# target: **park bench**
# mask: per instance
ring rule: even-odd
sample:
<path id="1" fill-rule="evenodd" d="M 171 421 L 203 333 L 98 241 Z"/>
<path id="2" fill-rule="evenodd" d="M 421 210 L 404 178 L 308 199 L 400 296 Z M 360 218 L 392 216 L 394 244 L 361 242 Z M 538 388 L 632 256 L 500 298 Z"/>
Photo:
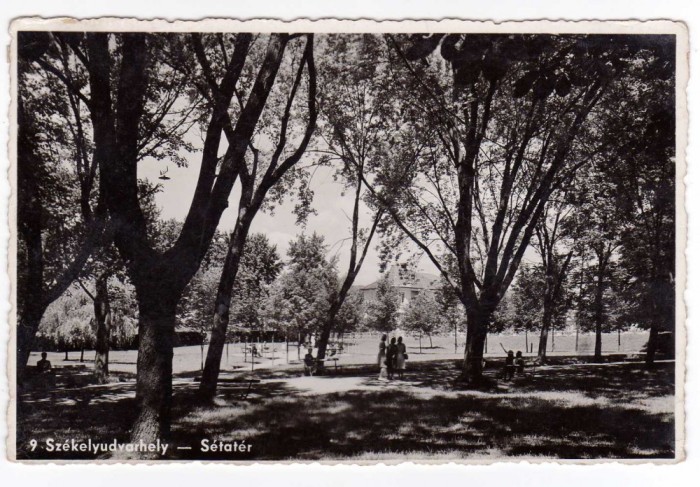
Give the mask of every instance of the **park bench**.
<path id="1" fill-rule="evenodd" d="M 338 362 L 339 358 L 337 357 L 332 357 L 330 358 L 326 358 L 325 361 L 332 361 L 334 364 L 334 370 L 337 374 L 338 366 Z"/>
<path id="2" fill-rule="evenodd" d="M 337 357 L 328 357 L 321 360 L 317 359 L 316 360 L 317 364 L 317 368 L 316 371 L 318 372 L 320 370 L 325 371 L 328 369 L 324 366 L 326 362 L 333 362 L 334 368 L 334 373 L 337 374 L 338 370 L 338 362 L 339 358 Z"/>

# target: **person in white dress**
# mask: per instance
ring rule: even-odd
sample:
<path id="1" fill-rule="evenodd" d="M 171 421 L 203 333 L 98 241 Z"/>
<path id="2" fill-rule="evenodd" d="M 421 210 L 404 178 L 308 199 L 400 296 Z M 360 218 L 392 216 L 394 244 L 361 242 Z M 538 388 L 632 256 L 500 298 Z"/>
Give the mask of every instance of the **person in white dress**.
<path id="1" fill-rule="evenodd" d="M 378 366 L 380 367 L 379 380 L 388 380 L 388 374 L 386 360 L 386 351 L 387 347 L 386 344 L 387 336 L 385 333 L 381 338 L 379 346 L 379 350 L 377 358 Z"/>
<path id="2" fill-rule="evenodd" d="M 402 337 L 399 337 L 397 343 L 396 369 L 398 374 L 399 379 L 403 379 L 403 374 L 405 369 L 406 359 L 407 358 L 406 347 L 403 341 Z"/>

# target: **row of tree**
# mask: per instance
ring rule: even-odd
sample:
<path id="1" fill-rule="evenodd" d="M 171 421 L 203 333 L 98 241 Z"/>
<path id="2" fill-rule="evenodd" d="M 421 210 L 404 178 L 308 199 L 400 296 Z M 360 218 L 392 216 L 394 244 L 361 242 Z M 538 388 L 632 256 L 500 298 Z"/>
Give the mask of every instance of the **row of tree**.
<path id="1" fill-rule="evenodd" d="M 380 237 L 385 262 L 415 247 L 433 262 L 448 287 L 445 300 L 459 303 L 468 329 L 462 380 L 479 384 L 485 337 L 528 249 L 534 248 L 542 259 L 544 340 L 562 300 L 564 281 L 576 265 L 594 277 L 594 321 L 602 326 L 611 269 L 625 268 L 624 291 L 637 299 L 630 312 L 651 329 L 648 359 L 651 363 L 659 329 L 672 329 L 675 265 L 674 214 L 674 39 L 666 36 L 430 35 L 389 35 L 233 34 L 51 33 L 21 32 L 18 47 L 18 370 L 21 376 L 46 309 L 77 281 L 94 302 L 98 361 L 107 363 L 111 314 L 108 281 L 116 278 L 133 285 L 138 313 L 137 413 L 131 439 L 151 442 L 169 433 L 173 348 L 178 317 L 186 308 L 192 320 L 210 325 L 210 342 L 200 389 L 203 399 L 213 399 L 230 321 L 252 323 L 261 319 L 255 290 L 268 285 L 273 306 L 267 319 L 303 327 L 323 302 L 318 356 L 323 359 L 330 335 L 339 324 L 352 320 L 352 286 L 376 234 Z M 243 272 L 245 258 L 254 269 L 260 244 L 249 232 L 256 215 L 292 197 L 300 223 L 312 213 L 311 167 L 330 165 L 353 198 L 347 270 L 328 272 L 335 264 L 307 250 L 324 246 L 312 236 L 302 246 L 291 245 L 289 269 L 271 282 L 266 274 Z M 162 161 L 199 166 L 192 202 L 182 223 L 160 222 L 153 195 L 163 188 L 139 178 L 138 166 Z M 231 234 L 216 232 L 236 183 L 238 197 Z M 326 295 L 303 295 L 312 284 L 329 290 Z M 385 323 L 380 309 L 367 313 Z"/>
<path id="2" fill-rule="evenodd" d="M 278 338 L 303 344 L 308 342 L 310 336 L 319 337 L 325 330 L 341 277 L 338 272 L 337 257 L 328 258 L 328 246 L 319 234 L 300 234 L 290 245 L 285 263 L 264 234 L 251 234 L 247 244 L 248 250 L 243 256 L 232 294 L 227 342 L 248 340 L 274 332 Z M 365 331 L 388 332 L 400 327 L 409 332 L 430 336 L 440 331 L 452 331 L 451 316 L 463 314 L 450 306 L 461 306 L 454 302 L 440 305 L 433 292 L 424 292 L 414 299 L 404 315 L 400 312 L 401 298 L 386 273 L 379 281 L 376 298 L 365 301 L 358 287 L 351 290 L 339 311 L 334 311 L 334 323 L 332 330 L 336 335 Z M 95 293 L 81 280 L 50 305 L 43 317 L 37 336 L 37 347 L 69 351 L 95 348 L 98 341 L 98 312 L 94 308 Z M 188 286 L 178 307 L 176 327 L 180 335 L 179 344 L 205 344 L 211 331 L 211 297 L 216 295 L 226 251 L 225 242 L 219 241 L 212 245 L 209 255 Z M 104 292 L 109 308 L 105 317 L 109 337 L 108 348 L 130 349 L 137 343 L 137 327 L 138 313 L 133 286 L 114 277 L 107 284 L 109 289 Z M 95 362 L 95 371 L 99 380 L 106 380 L 108 373 L 108 355 Z M 177 228 L 177 224 L 166 221 L 165 229 Z M 196 339 L 190 343 L 191 335 Z"/>

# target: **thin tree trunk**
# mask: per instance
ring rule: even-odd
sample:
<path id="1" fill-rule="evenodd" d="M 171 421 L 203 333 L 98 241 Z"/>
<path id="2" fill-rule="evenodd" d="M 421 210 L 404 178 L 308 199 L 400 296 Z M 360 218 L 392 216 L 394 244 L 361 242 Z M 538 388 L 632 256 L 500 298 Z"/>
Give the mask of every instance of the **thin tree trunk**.
<path id="1" fill-rule="evenodd" d="M 529 350 L 528 335 L 528 333 L 527 328 L 525 331 L 525 348 L 526 354 Z"/>
<path id="2" fill-rule="evenodd" d="M 602 362 L 602 336 L 603 316 L 604 312 L 603 307 L 604 279 L 604 275 L 606 263 L 606 259 L 601 256 L 599 262 L 594 307 L 595 305 L 595 338 L 594 361 L 598 362 Z"/>
<path id="3" fill-rule="evenodd" d="M 620 351 L 621 347 L 621 332 L 618 328 L 617 332 L 618 336 L 618 352 Z"/>
<path id="4" fill-rule="evenodd" d="M 84 361 L 84 347 L 81 346 L 80 363 L 83 363 Z"/>
<path id="5" fill-rule="evenodd" d="M 217 350 L 219 347 L 223 348 L 223 344 L 229 319 L 228 306 L 225 304 L 219 304 L 214 315 L 209 347 L 204 364 L 202 378 L 200 385 L 201 398 L 205 401 L 210 401 L 215 396 L 220 369 L 221 353 L 217 354 Z"/>
<path id="6" fill-rule="evenodd" d="M 352 225 L 352 243 L 348 271 L 338 293 L 332 301 L 329 311 L 328 317 L 321 331 L 318 343 L 318 353 L 317 358 L 322 367 L 328 343 L 337 315 L 345 301 L 349 291 L 353 284 L 357 275 L 361 268 L 371 241 L 381 218 L 382 211 L 377 211 L 374 217 L 373 223 L 368 235 L 367 239 L 358 257 L 358 243 L 359 207 L 361 194 L 362 182 L 361 168 L 358 170 L 355 194 Z"/>
<path id="7" fill-rule="evenodd" d="M 108 274 L 103 272 L 96 280 L 96 289 L 93 303 L 96 323 L 96 337 L 95 352 L 94 373 L 98 383 L 103 384 L 108 381 L 109 373 L 108 361 L 112 318 L 111 309 L 108 292 Z"/>
<path id="8" fill-rule="evenodd" d="M 455 320 L 454 327 L 454 353 L 457 354 L 458 350 L 458 346 L 457 327 L 457 323 Z"/>

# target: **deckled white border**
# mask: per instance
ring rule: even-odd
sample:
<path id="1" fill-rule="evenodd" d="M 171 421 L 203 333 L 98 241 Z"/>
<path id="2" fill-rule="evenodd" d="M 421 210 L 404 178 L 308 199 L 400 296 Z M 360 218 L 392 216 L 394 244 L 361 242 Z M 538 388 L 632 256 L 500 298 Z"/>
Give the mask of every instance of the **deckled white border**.
<path id="1" fill-rule="evenodd" d="M 530 457 L 501 457 L 494 459 L 457 459 L 448 461 L 425 459 L 366 461 L 345 460 L 329 461 L 196 461 L 196 463 L 208 463 L 244 465 L 316 464 L 331 465 L 395 465 L 409 463 L 425 465 L 518 463 L 525 461 L 538 464 L 596 464 L 613 463 L 636 464 L 665 464 L 681 462 L 685 457 L 685 416 L 686 308 L 684 298 L 686 286 L 686 271 L 687 216 L 685 204 L 686 151 L 688 136 L 688 114 L 686 94 L 688 79 L 689 44 L 687 27 L 684 23 L 663 20 L 647 21 L 549 21 L 469 21 L 452 19 L 438 20 L 341 20 L 335 19 L 282 21 L 270 19 L 239 20 L 231 19 L 210 19 L 195 21 L 144 20 L 112 17 L 79 20 L 67 17 L 46 19 L 35 17 L 14 20 L 9 28 L 13 41 L 10 47 L 11 73 L 10 135 L 9 144 L 10 165 L 9 176 L 12 190 L 9 207 L 10 240 L 8 254 L 8 267 L 12 282 L 10 299 L 12 306 L 9 315 L 10 335 L 7 366 L 10 389 L 10 402 L 7 418 L 8 429 L 7 452 L 10 459 L 16 461 L 16 400 L 15 366 L 16 354 L 16 288 L 13 277 L 16 273 L 16 194 L 14 190 L 16 178 L 16 55 L 16 32 L 22 30 L 50 31 L 167 32 L 250 32 L 381 33 L 450 32 L 486 33 L 615 34 L 676 34 L 676 324 L 676 411 L 675 415 L 676 445 L 674 459 L 565 459 Z M 191 461 L 141 461 L 105 460 L 69 461 L 38 460 L 21 462 L 29 464 L 155 464 L 194 463 Z"/>

